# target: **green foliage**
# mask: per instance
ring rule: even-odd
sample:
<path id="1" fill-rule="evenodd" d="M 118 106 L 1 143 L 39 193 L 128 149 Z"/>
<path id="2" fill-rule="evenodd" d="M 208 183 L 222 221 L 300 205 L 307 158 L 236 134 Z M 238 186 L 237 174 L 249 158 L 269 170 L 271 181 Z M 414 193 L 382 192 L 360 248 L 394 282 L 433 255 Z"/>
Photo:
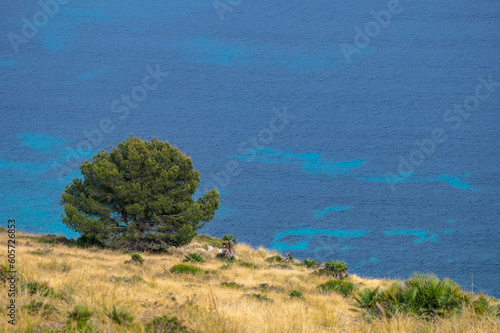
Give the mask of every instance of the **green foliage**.
<path id="1" fill-rule="evenodd" d="M 224 264 L 219 268 L 222 270 L 227 270 L 232 268 L 233 264 L 234 263 L 229 262 L 229 263 Z"/>
<path id="2" fill-rule="evenodd" d="M 226 258 L 229 258 L 234 257 L 235 253 L 236 253 L 235 248 L 236 243 L 237 245 L 237 239 L 234 235 L 230 234 L 229 235 L 225 235 L 221 238 L 223 244 L 222 251 L 221 255 Z"/>
<path id="3" fill-rule="evenodd" d="M 56 296 L 56 294 L 53 288 L 48 286 L 48 282 L 39 283 L 35 281 L 31 281 L 29 282 L 21 285 L 21 291 L 26 291 L 30 295 L 38 294 L 43 297 L 47 297 Z"/>
<path id="4" fill-rule="evenodd" d="M 303 297 L 303 293 L 302 292 L 297 290 L 293 290 L 290 294 L 290 297 L 293 298 L 301 298 Z"/>
<path id="5" fill-rule="evenodd" d="M 284 261 L 284 258 L 279 255 L 274 255 L 276 256 L 273 256 L 266 258 L 266 261 L 270 263 L 280 263 Z"/>
<path id="6" fill-rule="evenodd" d="M 145 326 L 145 332 L 152 333 L 188 333 L 193 332 L 189 328 L 183 325 L 175 316 L 171 317 L 165 315 L 161 317 L 156 317 L 150 322 Z"/>
<path id="7" fill-rule="evenodd" d="M 37 236 L 33 238 L 36 242 L 45 244 L 58 245 L 74 246 L 76 244 L 74 240 L 73 239 L 69 239 L 61 235 L 58 235 L 51 234 L 47 235 L 43 235 Z"/>
<path id="8" fill-rule="evenodd" d="M 171 273 L 180 274 L 192 274 L 194 275 L 199 274 L 205 274 L 204 270 L 198 267 L 192 265 L 184 264 L 178 264 L 173 266 L 170 270 Z"/>
<path id="9" fill-rule="evenodd" d="M 309 259 L 305 259 L 304 258 L 303 263 L 307 268 L 316 268 L 320 265 L 317 261 Z"/>
<path id="10" fill-rule="evenodd" d="M 233 263 L 237 261 L 235 257 L 233 256 L 227 257 L 223 257 L 225 256 L 221 253 L 220 253 L 216 255 L 216 258 L 223 261 L 227 261 Z"/>
<path id="11" fill-rule="evenodd" d="M 269 298 L 264 294 L 259 294 L 253 293 L 255 294 L 246 294 L 246 296 L 250 297 L 255 298 L 263 302 L 273 303 L 275 301 Z"/>
<path id="12" fill-rule="evenodd" d="M 285 263 L 292 263 L 296 260 L 295 259 L 290 253 L 287 253 L 286 258 L 284 260 Z"/>
<path id="13" fill-rule="evenodd" d="M 91 236 L 83 235 L 82 236 L 76 239 L 76 245 L 79 247 L 84 248 L 95 247 L 100 248 L 104 248 L 104 246 L 95 236 Z"/>
<path id="14" fill-rule="evenodd" d="M 144 258 L 139 254 L 132 254 L 131 259 L 132 262 L 134 262 L 134 261 L 140 264 L 143 264 L 144 262 Z"/>
<path id="15" fill-rule="evenodd" d="M 4 265 L 0 265 L 0 283 L 4 284 L 5 285 L 7 281 L 7 280 L 10 276 L 10 274 L 9 274 L 11 270 L 8 263 Z"/>
<path id="16" fill-rule="evenodd" d="M 194 171 L 191 159 L 167 142 L 163 142 L 153 138 L 150 142 L 131 136 L 109 152 L 101 150 L 93 157 L 92 162 L 86 161 L 79 167 L 83 178 L 74 178 L 70 184 L 65 187 L 60 204 L 64 206 L 63 222 L 71 229 L 112 248 L 126 248 L 134 250 L 164 250 L 170 246 L 181 246 L 189 243 L 204 224 L 212 219 L 219 204 L 219 195 L 216 189 L 206 192 L 204 196 L 195 201 L 193 197 L 200 180 L 198 171 Z"/>
<path id="17" fill-rule="evenodd" d="M 205 262 L 205 260 L 200 254 L 196 253 L 191 253 L 187 255 L 186 255 L 184 259 L 183 258 L 183 262 Z"/>
<path id="18" fill-rule="evenodd" d="M 359 288 L 353 283 L 348 281 L 340 280 L 329 280 L 323 284 L 318 285 L 318 287 L 317 287 L 322 293 L 329 294 L 332 292 L 335 292 L 340 294 L 346 297 L 352 294 L 354 290 L 355 291 Z"/>
<path id="19" fill-rule="evenodd" d="M 7 233 L 8 231 L 5 227 L 1 226 L 0 227 L 0 233 Z"/>
<path id="20" fill-rule="evenodd" d="M 54 305 L 44 302 L 33 299 L 31 302 L 26 305 L 23 305 L 23 307 L 27 312 L 28 314 L 33 315 L 40 315 L 45 318 L 46 317 L 51 315 L 52 313 L 57 312 L 57 310 Z"/>
<path id="21" fill-rule="evenodd" d="M 196 236 L 195 235 L 195 240 L 206 244 L 216 248 L 221 248 L 223 247 L 223 243 L 222 239 L 214 237 L 209 236 L 204 234 L 200 234 Z"/>
<path id="22" fill-rule="evenodd" d="M 331 260 L 327 262 L 326 262 L 324 268 L 318 270 L 318 273 L 321 274 L 328 275 L 338 279 L 342 279 L 347 277 L 348 275 L 348 268 L 346 263 L 342 261 L 335 261 Z"/>
<path id="23" fill-rule="evenodd" d="M 355 297 L 358 308 L 370 311 L 370 316 L 376 313 L 379 316 L 391 317 L 398 313 L 417 315 L 427 319 L 445 316 L 460 312 L 465 307 L 471 307 L 478 315 L 485 314 L 497 315 L 495 309 L 484 295 L 480 295 L 476 297 L 461 290 L 459 285 L 449 279 L 445 279 L 441 280 L 436 276 L 432 274 L 424 274 L 416 273 L 403 283 L 396 283 L 390 286 L 387 290 L 381 291 L 377 288 L 373 290 L 366 289 L 358 293 L 358 297 Z"/>
<path id="24" fill-rule="evenodd" d="M 79 331 L 86 331 L 90 330 L 90 324 L 89 326 L 88 321 L 93 314 L 89 311 L 87 307 L 79 305 L 76 305 L 74 310 L 68 313 L 68 320 L 66 324 L 69 329 L 75 328 Z"/>
<path id="25" fill-rule="evenodd" d="M 247 268 L 258 269 L 259 267 L 259 265 L 253 263 L 242 261 L 244 260 L 237 260 L 237 262 L 236 262 L 239 266 Z"/>
<path id="26" fill-rule="evenodd" d="M 107 312 L 107 316 L 119 325 L 127 325 L 131 324 L 134 318 L 133 317 L 127 309 L 122 309 L 118 310 L 117 311 L 115 306 L 113 306 L 113 310 L 111 310 Z"/>
<path id="27" fill-rule="evenodd" d="M 239 289 L 243 289 L 244 287 L 243 285 L 235 283 L 236 282 L 223 282 L 222 281 L 221 286 L 231 288 Z"/>

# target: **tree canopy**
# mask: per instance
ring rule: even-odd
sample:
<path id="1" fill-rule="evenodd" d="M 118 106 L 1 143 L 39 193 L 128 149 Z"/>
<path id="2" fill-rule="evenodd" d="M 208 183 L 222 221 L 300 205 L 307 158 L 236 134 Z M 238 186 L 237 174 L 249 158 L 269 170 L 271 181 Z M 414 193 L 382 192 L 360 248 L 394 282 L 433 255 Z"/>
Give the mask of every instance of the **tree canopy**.
<path id="1" fill-rule="evenodd" d="M 92 162 L 86 161 L 80 167 L 83 178 L 74 178 L 70 185 L 66 185 L 60 204 L 64 206 L 63 223 L 86 238 L 110 247 L 120 248 L 161 250 L 171 246 L 181 246 L 189 243 L 203 225 L 214 217 L 219 204 L 219 195 L 217 189 L 210 190 L 197 200 L 193 198 L 200 181 L 199 172 L 193 169 L 192 160 L 175 147 L 154 138 L 149 142 L 132 135 L 110 152 L 101 150 L 93 157 Z"/>

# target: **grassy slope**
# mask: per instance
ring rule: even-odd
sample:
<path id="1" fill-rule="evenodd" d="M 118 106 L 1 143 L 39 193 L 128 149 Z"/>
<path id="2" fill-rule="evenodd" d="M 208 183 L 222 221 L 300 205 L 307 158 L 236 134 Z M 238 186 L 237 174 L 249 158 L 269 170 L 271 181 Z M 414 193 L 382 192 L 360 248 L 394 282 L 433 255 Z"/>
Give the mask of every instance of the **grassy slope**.
<path id="1" fill-rule="evenodd" d="M 69 301 L 22 292 L 17 295 L 18 323 L 14 329 L 7 322 L 5 311 L 7 300 L 5 287 L 0 285 L 0 332 L 31 332 L 40 327 L 37 332 L 49 332 L 54 328 L 64 328 L 68 313 L 77 305 L 87 306 L 93 313 L 91 320 L 99 332 L 143 332 L 145 324 L 154 317 L 166 314 L 178 317 L 187 326 L 198 332 L 425 332 L 499 332 L 500 318 L 483 317 L 479 318 L 471 312 L 465 312 L 462 316 L 430 321 L 409 317 L 401 317 L 390 320 L 376 320 L 370 323 L 363 320 L 360 313 L 352 312 L 354 300 L 336 294 L 324 295 L 315 288 L 329 278 L 315 275 L 307 268 L 294 266 L 290 269 L 272 267 L 264 259 L 274 254 L 262 249 L 254 250 L 243 244 L 237 246 L 237 258 L 260 265 L 257 269 L 233 265 L 228 269 L 221 269 L 223 262 L 214 258 L 217 250 L 209 252 L 195 249 L 207 246 L 198 240 L 183 248 L 174 249 L 168 254 L 159 255 L 141 254 L 146 259 L 143 265 L 125 264 L 131 255 L 116 251 L 78 248 L 61 245 L 48 245 L 53 250 L 47 254 L 30 254 L 47 246 L 34 240 L 33 236 L 17 233 L 16 253 L 20 280 L 17 286 L 28 281 L 46 282 L 58 292 L 63 292 L 71 296 Z M 172 266 L 181 262 L 184 254 L 198 252 L 207 258 L 206 262 L 193 264 L 206 270 L 218 270 L 209 274 L 197 275 L 179 275 L 168 272 Z M 127 308 L 134 317 L 133 325 L 127 328 L 113 323 L 106 313 L 114 304 L 118 308 Z M 31 315 L 21 306 L 29 304 L 33 299 L 52 305 L 57 309 L 54 313 L 43 316 L 39 314 Z M 362 288 L 389 285 L 391 281 L 368 279 L 352 276 L 348 278 Z M 275 302 L 271 303 L 244 294 L 263 293 L 259 285 L 267 282 L 271 287 L 264 294 Z M 6 263 L 6 233 L 0 233 L 0 263 Z M 234 282 L 244 285 L 244 289 L 223 287 L 220 282 Z M 302 291 L 304 298 L 290 298 L 289 293 L 294 289 Z M 116 281 L 114 277 L 130 278 L 131 282 Z M 131 277 L 139 274 L 143 280 L 134 282 Z"/>

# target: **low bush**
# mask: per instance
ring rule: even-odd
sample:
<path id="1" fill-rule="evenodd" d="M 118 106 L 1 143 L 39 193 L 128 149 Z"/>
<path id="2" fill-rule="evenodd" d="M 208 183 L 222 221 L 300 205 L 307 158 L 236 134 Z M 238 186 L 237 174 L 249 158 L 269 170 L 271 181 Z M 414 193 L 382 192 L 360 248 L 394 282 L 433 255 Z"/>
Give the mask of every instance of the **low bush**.
<path id="1" fill-rule="evenodd" d="M 156 317 L 145 326 L 145 332 L 156 333 L 188 333 L 193 332 L 189 328 L 183 325 L 176 317 L 172 317 L 165 315 L 160 317 Z"/>
<path id="2" fill-rule="evenodd" d="M 205 262 L 205 260 L 200 254 L 196 253 L 191 253 L 187 255 L 186 255 L 184 259 L 183 258 L 183 262 Z"/>
<path id="3" fill-rule="evenodd" d="M 239 289 L 243 289 L 244 287 L 243 285 L 235 283 L 236 282 L 223 282 L 222 281 L 221 286 L 230 288 Z"/>
<path id="4" fill-rule="evenodd" d="M 301 298 L 303 297 L 303 293 L 302 292 L 297 290 L 293 290 L 290 294 L 290 297 L 293 298 Z"/>
<path id="5" fill-rule="evenodd" d="M 335 261 L 331 260 L 327 262 L 326 262 L 324 268 L 318 270 L 318 274 L 328 275 L 334 277 L 332 278 L 341 279 L 348 277 L 348 268 L 346 263 L 342 261 Z"/>
<path id="6" fill-rule="evenodd" d="M 43 256 L 44 255 L 51 254 L 49 253 L 53 252 L 53 249 L 49 247 L 45 247 L 41 249 L 39 248 L 33 251 L 29 251 L 30 254 L 39 255 Z"/>
<path id="7" fill-rule="evenodd" d="M 75 240 L 71 239 L 69 239 L 61 235 L 56 235 L 50 234 L 48 235 L 43 235 L 37 236 L 33 238 L 35 241 L 40 243 L 47 244 L 57 245 L 57 244 L 69 246 L 73 246 L 76 244 Z"/>
<path id="8" fill-rule="evenodd" d="M 207 235 L 202 234 L 198 234 L 200 235 L 195 236 L 194 240 L 196 240 L 216 248 L 222 248 L 223 246 L 223 242 L 221 238 L 212 237 Z"/>
<path id="9" fill-rule="evenodd" d="M 236 256 L 224 257 L 222 253 L 220 253 L 216 255 L 216 258 L 222 261 L 235 262 L 237 261 L 235 257 Z"/>
<path id="10" fill-rule="evenodd" d="M 499 313 L 495 306 L 491 305 L 488 299 L 483 295 L 478 296 L 462 291 L 459 285 L 449 279 L 445 279 L 441 280 L 436 276 L 432 274 L 424 274 L 416 273 L 403 283 L 396 283 L 390 286 L 387 290 L 381 291 L 377 288 L 373 290 L 366 289 L 358 293 L 356 300 L 356 306 L 370 313 L 370 318 L 375 314 L 379 316 L 392 317 L 397 313 L 410 314 L 419 316 L 427 319 L 459 313 L 466 307 L 472 308 L 479 314 L 487 314 L 498 315 Z"/>
<path id="11" fill-rule="evenodd" d="M 201 274 L 205 274 L 206 272 L 202 269 L 198 267 L 192 265 L 184 264 L 178 264 L 173 266 L 170 270 L 171 273 L 180 274 L 194 274 L 192 275 Z"/>
<path id="12" fill-rule="evenodd" d="M 275 301 L 265 296 L 267 295 L 261 294 L 247 294 L 244 296 L 255 298 L 259 300 L 265 302 L 272 303 Z"/>
<path id="13" fill-rule="evenodd" d="M 87 307 L 78 305 L 73 309 L 75 310 L 68 312 L 68 318 L 67 325 L 68 329 L 75 329 L 75 327 L 77 331 L 87 331 L 91 330 L 91 326 L 89 325 L 88 321 L 93 314 L 89 311 Z"/>
<path id="14" fill-rule="evenodd" d="M 356 290 L 359 288 L 353 283 L 348 281 L 338 280 L 330 280 L 322 284 L 318 285 L 317 287 L 322 293 L 329 294 L 332 292 L 335 292 L 340 294 L 346 297 L 350 295 Z"/>
<path id="15" fill-rule="evenodd" d="M 21 291 L 27 291 L 29 295 L 32 295 L 37 294 L 43 297 L 47 297 L 56 296 L 56 294 L 53 288 L 48 286 L 48 282 L 39 283 L 35 281 L 31 281 L 29 282 L 21 285 Z"/>
<path id="16" fill-rule="evenodd" d="M 272 256 L 265 259 L 267 261 L 265 262 L 272 263 L 280 263 L 284 261 L 284 258 L 279 255 L 274 255 L 276 256 Z"/>
<path id="17" fill-rule="evenodd" d="M 24 307 L 22 308 L 26 310 L 28 314 L 33 315 L 40 315 L 45 318 L 56 312 L 57 312 L 57 310 L 55 306 L 51 304 L 33 299 L 31 302 L 26 305 L 22 306 Z"/>
<path id="18" fill-rule="evenodd" d="M 320 266 L 320 262 L 319 264 L 317 261 L 309 259 L 305 259 L 304 258 L 303 263 L 307 268 L 318 268 L 316 267 Z"/>
<path id="19" fill-rule="evenodd" d="M 259 268 L 259 265 L 253 263 L 247 262 L 240 260 L 239 259 L 236 263 L 240 266 L 248 268 L 257 269 Z"/>
<path id="20" fill-rule="evenodd" d="M 115 306 L 113 306 L 113 309 L 107 312 L 107 316 L 111 319 L 117 324 L 120 325 L 127 325 L 131 324 L 134 318 L 133 317 L 127 309 L 122 309 L 118 310 L 117 311 Z"/>

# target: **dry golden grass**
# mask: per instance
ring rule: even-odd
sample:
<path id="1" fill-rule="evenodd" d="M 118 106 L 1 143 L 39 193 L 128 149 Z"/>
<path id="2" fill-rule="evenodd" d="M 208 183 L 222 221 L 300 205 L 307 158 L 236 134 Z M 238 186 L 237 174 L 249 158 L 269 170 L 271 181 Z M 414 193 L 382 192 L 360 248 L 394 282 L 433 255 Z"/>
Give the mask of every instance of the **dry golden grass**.
<path id="1" fill-rule="evenodd" d="M 476 316 L 470 312 L 465 312 L 462 316 L 430 321 L 409 317 L 401 317 L 389 320 L 376 320 L 370 323 L 363 320 L 360 313 L 351 311 L 354 301 L 336 294 L 322 295 L 316 286 L 327 281 L 327 277 L 314 275 L 308 268 L 295 266 L 290 269 L 271 267 L 264 259 L 274 254 L 264 249 L 254 250 L 243 244 L 237 246 L 237 258 L 259 265 L 258 269 L 247 268 L 235 265 L 228 269 L 221 269 L 224 263 L 214 258 L 217 250 L 210 252 L 198 250 L 205 245 L 196 241 L 188 246 L 171 250 L 168 254 L 159 255 L 143 253 L 144 265 L 124 264 L 131 256 L 118 251 L 83 249 L 61 245 L 49 246 L 37 242 L 29 235 L 17 233 L 16 249 L 19 281 L 18 286 L 29 281 L 46 282 L 59 293 L 65 293 L 71 298 L 67 301 L 52 297 L 30 296 L 25 292 L 18 293 L 16 300 L 17 310 L 17 326 L 7 324 L 6 309 L 8 300 L 6 288 L 0 285 L 0 332 L 49 332 L 64 329 L 68 313 L 77 305 L 85 305 L 93 314 L 90 320 L 98 332 L 146 332 L 144 325 L 158 315 L 176 316 L 187 326 L 197 332 L 422 332 L 499 332 L 500 322 L 498 318 Z M 213 273 L 197 275 L 172 274 L 168 271 L 173 265 L 181 263 L 184 254 L 198 252 L 206 258 L 206 262 L 193 264 Z M 127 309 L 134 317 L 133 325 L 126 327 L 114 323 L 105 313 L 114 306 Z M 28 314 L 26 307 L 33 299 L 53 306 L 58 310 L 51 314 Z M 360 278 L 352 275 L 350 279 L 361 287 L 373 288 L 380 285 L 388 285 L 391 281 Z M 0 233 L 0 263 L 6 263 L 7 233 Z M 220 282 L 234 282 L 244 285 L 243 289 L 223 287 Z M 265 293 L 272 303 L 248 296 L 255 293 Z M 295 289 L 303 292 L 304 298 L 290 298 L 289 293 Z M 30 253 L 50 246 L 48 254 Z M 269 283 L 269 291 L 262 292 L 258 285 Z M 115 277 L 131 279 L 131 282 L 116 281 Z M 134 282 L 133 275 L 140 275 L 143 280 Z"/>

